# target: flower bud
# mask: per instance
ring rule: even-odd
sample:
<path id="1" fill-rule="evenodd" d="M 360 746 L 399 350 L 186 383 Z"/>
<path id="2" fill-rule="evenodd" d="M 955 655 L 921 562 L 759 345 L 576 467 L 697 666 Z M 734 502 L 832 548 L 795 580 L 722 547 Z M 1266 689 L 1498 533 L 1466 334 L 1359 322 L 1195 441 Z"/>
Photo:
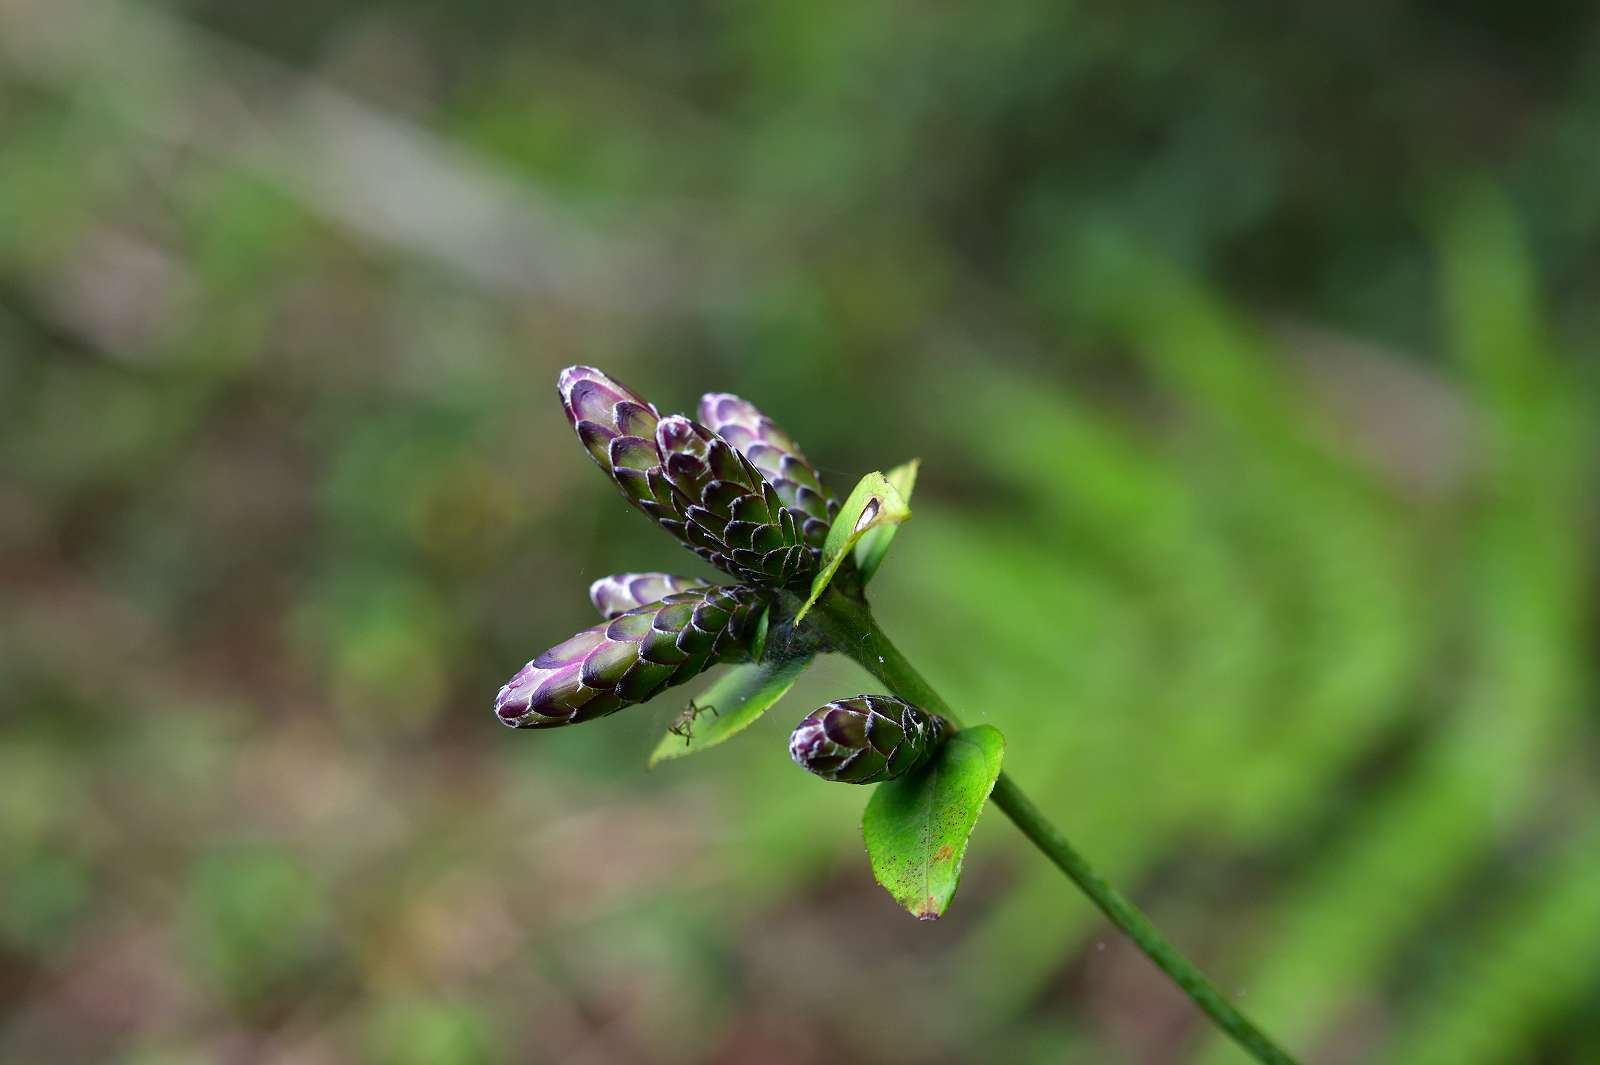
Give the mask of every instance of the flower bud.
<path id="1" fill-rule="evenodd" d="M 638 394 L 593 367 L 573 366 L 562 371 L 558 379 L 558 391 L 568 418 L 591 457 L 608 473 L 612 472 L 611 448 L 615 441 L 650 441 L 653 437 L 660 415 L 655 407 Z"/>
<path id="2" fill-rule="evenodd" d="M 629 610 L 654 603 L 672 594 L 707 586 L 709 582 L 696 578 L 679 577 L 661 573 L 623 573 L 602 578 L 592 583 L 589 590 L 590 598 L 596 609 L 604 618 L 611 619 Z"/>
<path id="3" fill-rule="evenodd" d="M 942 743 L 948 724 L 942 719 L 900 699 L 885 695 L 861 695 L 828 703 L 804 718 L 792 733 L 789 746 L 791 757 L 798 765 L 827 780 L 860 784 L 874 783 L 899 777 L 922 765 Z"/>
<path id="4" fill-rule="evenodd" d="M 685 500 L 681 530 L 665 519 L 661 523 L 677 534 L 697 553 L 719 568 L 747 580 L 768 585 L 790 585 L 806 580 L 815 569 L 815 554 L 802 544 L 795 511 L 783 505 L 775 490 L 743 455 L 707 428 L 690 419 L 676 415 L 660 420 L 655 439 L 666 477 L 677 496 Z"/>
<path id="5" fill-rule="evenodd" d="M 812 548 L 821 548 L 841 504 L 825 487 L 815 469 L 791 437 L 752 404 L 738 396 L 726 393 L 708 393 L 702 397 L 699 408 L 700 421 L 744 455 L 774 487 L 781 501 L 800 514 L 802 539 Z"/>
<path id="6" fill-rule="evenodd" d="M 517 728 L 548 728 L 596 719 L 647 700 L 668 687 L 685 682 L 716 663 L 749 659 L 758 616 L 767 599 L 757 589 L 739 585 L 722 585 L 671 593 L 657 602 L 623 612 L 606 623 L 587 629 L 532 660 L 499 691 L 494 705 L 502 723 Z"/>
<path id="7" fill-rule="evenodd" d="M 565 410 L 586 449 L 632 503 L 700 556 L 736 578 L 766 586 L 797 586 L 807 581 L 817 565 L 817 549 L 806 546 L 798 523 L 807 516 L 788 507 L 751 461 L 703 425 L 682 416 L 660 417 L 656 409 L 635 393 L 590 367 L 574 366 L 562 372 L 558 386 Z"/>

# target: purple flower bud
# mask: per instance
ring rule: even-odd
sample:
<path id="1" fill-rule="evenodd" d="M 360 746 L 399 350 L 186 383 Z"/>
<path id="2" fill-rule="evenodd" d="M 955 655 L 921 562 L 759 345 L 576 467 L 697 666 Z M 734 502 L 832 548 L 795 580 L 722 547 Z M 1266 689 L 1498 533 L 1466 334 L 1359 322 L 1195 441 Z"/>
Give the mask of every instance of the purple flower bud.
<path id="1" fill-rule="evenodd" d="M 805 542 L 800 525 L 807 513 L 786 506 L 776 489 L 745 456 L 704 426 L 683 416 L 660 417 L 654 406 L 594 368 L 575 366 L 563 371 L 558 385 L 564 409 L 586 449 L 632 503 L 704 559 L 737 578 L 765 586 L 797 586 L 807 582 L 817 566 L 817 550 Z"/>
<path id="2" fill-rule="evenodd" d="M 828 703 L 802 720 L 792 733 L 789 746 L 791 757 L 798 765 L 827 780 L 860 784 L 873 783 L 902 776 L 923 764 L 941 745 L 948 727 L 945 720 L 897 698 L 885 695 L 861 695 Z"/>
<path id="3" fill-rule="evenodd" d="M 598 612 L 609 620 L 629 610 L 654 603 L 674 593 L 705 587 L 709 582 L 695 578 L 678 577 L 662 573 L 623 573 L 602 578 L 592 583 L 589 590 L 590 598 Z"/>
<path id="4" fill-rule="evenodd" d="M 786 585 L 807 581 L 815 566 L 814 554 L 801 542 L 796 513 L 783 505 L 775 490 L 744 456 L 707 428 L 681 415 L 662 418 L 657 427 L 656 444 L 663 461 L 664 474 L 676 497 L 683 499 L 682 526 L 661 521 L 701 556 L 725 571 L 761 584 Z"/>
<path id="5" fill-rule="evenodd" d="M 612 442 L 619 440 L 652 440 L 659 417 L 657 409 L 636 393 L 593 367 L 573 366 L 562 371 L 558 379 L 558 391 L 568 417 L 586 448 L 600 467 L 610 472 Z"/>
<path id="6" fill-rule="evenodd" d="M 774 487 L 783 503 L 800 513 L 802 537 L 809 547 L 821 549 L 840 502 L 824 485 L 819 475 L 792 438 L 751 403 L 735 395 L 724 393 L 708 393 L 702 397 L 699 408 L 700 420 L 747 458 Z"/>
<path id="7" fill-rule="evenodd" d="M 716 663 L 748 660 L 758 617 L 767 600 L 758 589 L 740 585 L 722 585 L 671 593 L 657 602 L 627 610 L 607 622 L 581 632 L 532 660 L 498 691 L 494 710 L 502 723 L 519 728 L 548 728 L 595 719 L 647 700 L 668 687 L 685 682 Z"/>

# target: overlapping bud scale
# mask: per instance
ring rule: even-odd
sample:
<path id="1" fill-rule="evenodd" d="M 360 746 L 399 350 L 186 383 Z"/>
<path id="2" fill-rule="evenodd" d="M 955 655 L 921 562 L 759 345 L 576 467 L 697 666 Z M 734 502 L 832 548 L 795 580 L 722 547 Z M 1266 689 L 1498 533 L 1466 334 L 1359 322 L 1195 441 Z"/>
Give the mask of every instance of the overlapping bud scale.
<path id="1" fill-rule="evenodd" d="M 815 569 L 816 553 L 805 546 L 797 516 L 749 459 L 703 425 L 681 416 L 661 418 L 658 411 L 635 393 L 592 368 L 577 366 L 564 370 L 558 383 L 563 405 L 584 446 L 632 502 L 701 557 L 733 576 L 767 586 L 799 585 Z"/>
<path id="2" fill-rule="evenodd" d="M 792 759 L 803 768 L 827 780 L 860 784 L 874 783 L 902 776 L 924 764 L 943 741 L 948 727 L 945 720 L 900 699 L 885 695 L 862 695 L 827 703 L 802 720 L 792 733 L 789 748 Z"/>
<path id="3" fill-rule="evenodd" d="M 810 547 L 820 549 L 841 503 L 827 490 L 813 465 L 807 460 L 793 439 L 751 403 L 735 395 L 724 393 L 708 393 L 702 397 L 699 407 L 700 421 L 737 450 L 773 485 L 781 501 L 801 515 L 801 537 Z"/>
<path id="4" fill-rule="evenodd" d="M 505 725 L 521 728 L 549 728 L 596 719 L 651 698 L 668 687 L 685 682 L 716 663 L 748 660 L 757 618 L 767 599 L 758 589 L 740 585 L 719 585 L 672 593 L 657 602 L 627 610 L 606 623 L 587 629 L 532 660 L 499 691 L 495 705 L 497 716 Z"/>
<path id="5" fill-rule="evenodd" d="M 709 582 L 696 578 L 679 577 L 663 573 L 623 573 L 602 578 L 592 583 L 589 590 L 591 601 L 601 616 L 610 619 L 630 610 L 659 601 L 671 594 L 706 587 Z"/>
<path id="6" fill-rule="evenodd" d="M 582 443 L 602 469 L 610 473 L 612 462 L 610 455 L 611 445 L 618 440 L 651 441 L 660 418 L 657 408 L 639 395 L 598 370 L 583 366 L 574 366 L 563 370 L 558 379 L 558 389 L 564 408 Z"/>
<path id="7" fill-rule="evenodd" d="M 700 555 L 722 570 L 761 584 L 783 586 L 807 579 L 815 567 L 814 556 L 802 542 L 795 512 L 782 504 L 775 490 L 743 455 L 707 428 L 681 415 L 662 419 L 657 427 L 656 442 L 668 482 L 688 503 L 684 506 L 681 532 L 665 518 L 657 518 Z"/>

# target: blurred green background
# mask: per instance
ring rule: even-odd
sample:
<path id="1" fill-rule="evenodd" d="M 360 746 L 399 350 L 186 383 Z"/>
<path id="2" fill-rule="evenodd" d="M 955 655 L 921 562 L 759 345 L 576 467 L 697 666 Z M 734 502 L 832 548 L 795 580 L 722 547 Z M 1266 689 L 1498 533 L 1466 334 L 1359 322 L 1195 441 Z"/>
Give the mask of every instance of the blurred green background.
<path id="1" fill-rule="evenodd" d="M 0 1061 L 26 1063 L 1235 1062 L 1240 1057 L 992 811 L 982 820 L 951 915 L 919 925 L 870 882 L 856 824 L 867 791 L 812 780 L 786 760 L 786 729 L 820 700 L 872 688 L 848 663 L 824 663 L 739 743 L 647 773 L 642 761 L 682 701 L 675 696 L 584 728 L 520 735 L 494 723 L 492 693 L 524 660 L 590 622 L 586 583 L 612 570 L 704 571 L 618 499 L 574 442 L 552 392 L 561 365 L 596 363 L 674 411 L 712 389 L 747 395 L 796 435 L 841 493 L 864 471 L 923 457 L 916 509 L 873 590 L 883 624 L 967 718 L 1001 726 L 1018 782 L 1264 1025 L 1314 1063 L 1600 1062 L 1600 845 L 1596 715 L 1600 217 L 1600 16 L 1591 4 L 912 4 L 135 2 L 0 0 Z"/>

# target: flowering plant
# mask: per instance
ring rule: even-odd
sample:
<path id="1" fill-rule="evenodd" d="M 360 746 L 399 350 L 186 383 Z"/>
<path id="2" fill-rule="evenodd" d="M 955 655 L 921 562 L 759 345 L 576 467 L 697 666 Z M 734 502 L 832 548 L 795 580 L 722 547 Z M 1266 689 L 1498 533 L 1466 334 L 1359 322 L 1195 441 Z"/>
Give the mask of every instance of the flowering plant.
<path id="1" fill-rule="evenodd" d="M 752 404 L 730 394 L 704 395 L 697 419 L 661 415 L 654 405 L 597 369 L 574 365 L 561 373 L 557 386 L 564 410 L 585 449 L 631 504 L 736 583 L 722 584 L 659 573 L 623 573 L 593 582 L 589 596 L 604 619 L 531 660 L 498 691 L 494 709 L 500 722 L 519 729 L 546 729 L 597 719 L 645 701 L 722 663 L 735 667 L 673 721 L 651 763 L 717 746 L 752 723 L 781 698 L 817 653 L 840 652 L 852 657 L 891 691 L 835 700 L 805 716 L 792 732 L 788 748 L 795 763 L 828 781 L 877 785 L 863 814 L 863 832 L 874 877 L 919 919 L 940 917 L 955 894 L 966 844 L 989 798 L 1227 1033 L 1261 1062 L 1293 1061 L 1233 1006 L 1130 902 L 1100 877 L 1000 768 L 1005 741 L 992 725 L 962 728 L 951 709 L 877 627 L 864 594 L 899 524 L 908 519 L 917 463 L 865 476 L 841 503 L 792 439 Z"/>

